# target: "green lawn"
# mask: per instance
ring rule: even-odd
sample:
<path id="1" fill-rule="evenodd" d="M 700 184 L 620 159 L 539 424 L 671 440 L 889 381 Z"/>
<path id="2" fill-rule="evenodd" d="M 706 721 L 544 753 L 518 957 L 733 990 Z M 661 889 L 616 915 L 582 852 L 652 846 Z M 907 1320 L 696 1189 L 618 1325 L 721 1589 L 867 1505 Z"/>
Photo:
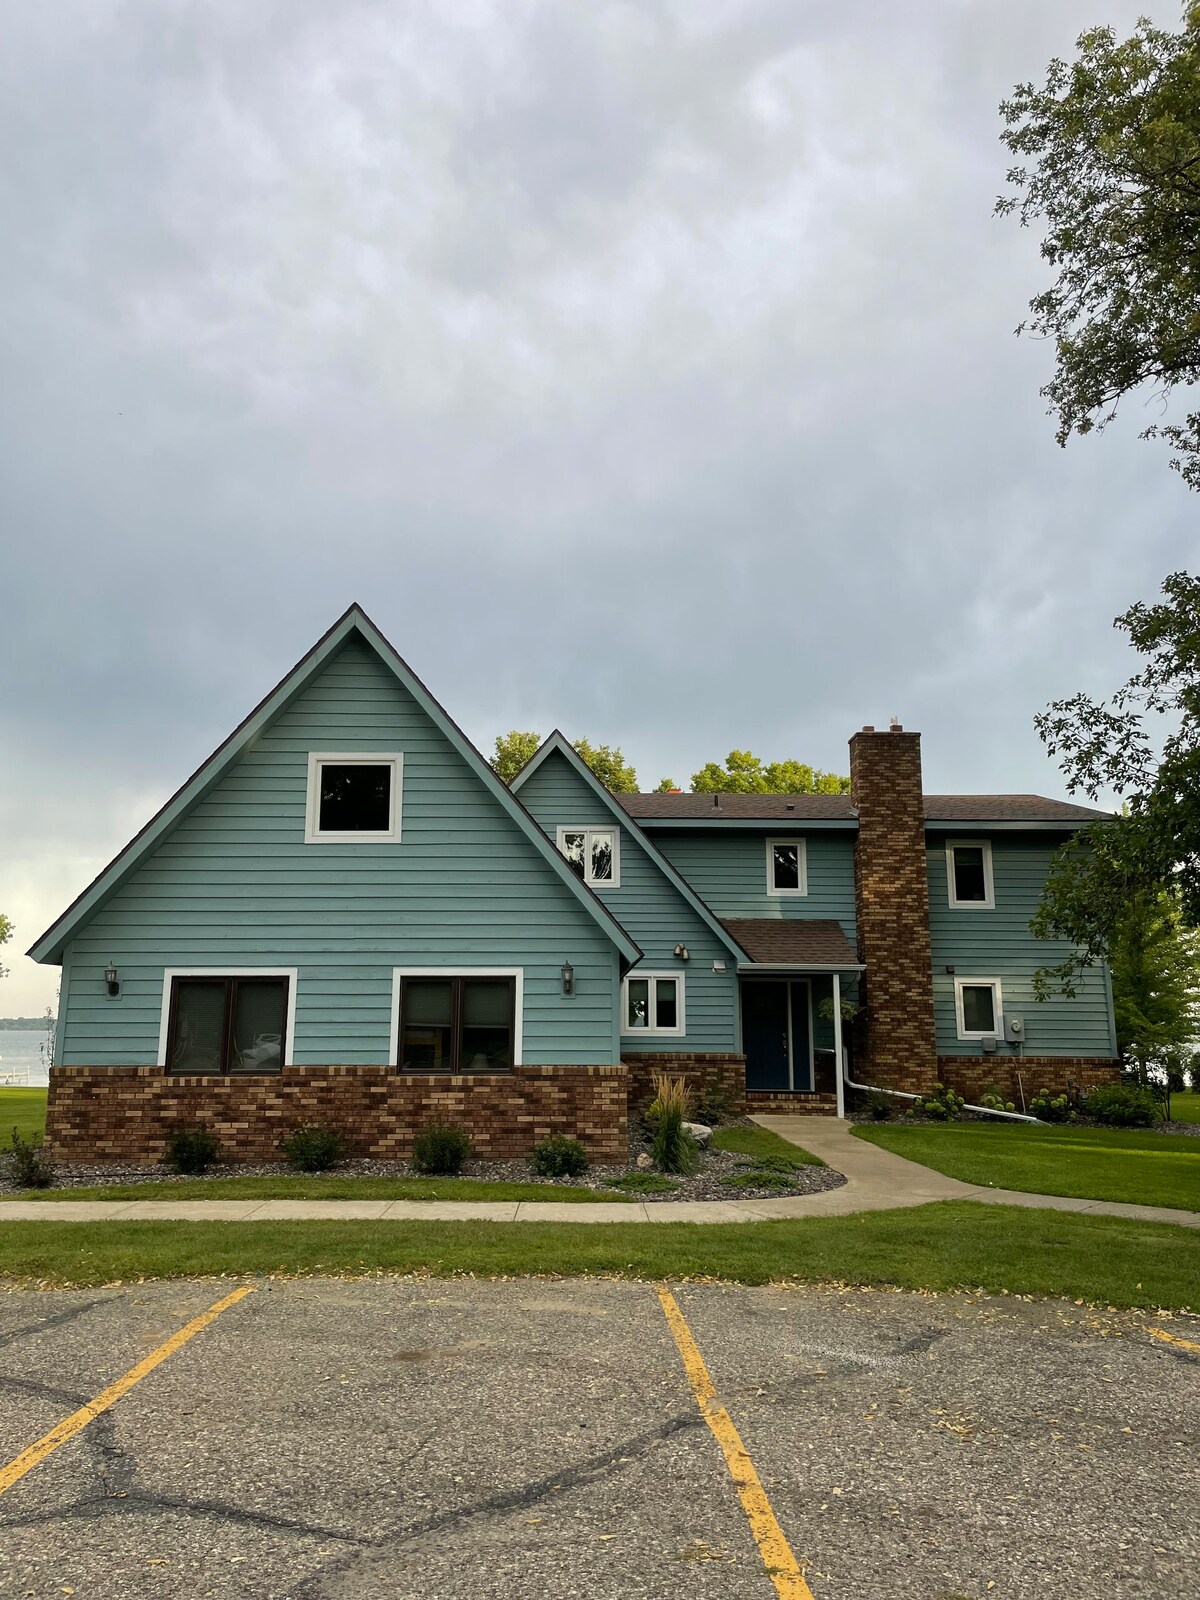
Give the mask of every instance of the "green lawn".
<path id="1" fill-rule="evenodd" d="M 1195 1123 L 1200 1122 L 1200 1092 L 1189 1091 L 1171 1094 L 1171 1112 L 1173 1120 L 1182 1122 Z"/>
<path id="2" fill-rule="evenodd" d="M 756 1126 L 733 1126 L 715 1129 L 712 1143 L 714 1148 L 737 1153 L 758 1159 L 784 1157 L 798 1164 L 825 1165 L 821 1159 L 773 1132 Z"/>
<path id="3" fill-rule="evenodd" d="M 211 1200 L 274 1199 L 522 1201 L 545 1200 L 586 1203 L 634 1200 L 617 1192 L 522 1182 L 503 1182 L 451 1177 L 373 1177 L 291 1173 L 285 1168 L 277 1175 L 258 1177 L 214 1176 L 130 1184 L 113 1184 L 0 1194 L 0 1202 L 31 1199 L 54 1201 L 103 1200 Z"/>
<path id="4" fill-rule="evenodd" d="M 21 1088 L 4 1086 L 0 1088 L 0 1150 L 9 1146 L 14 1125 L 26 1138 L 43 1132 L 45 1117 L 47 1090 L 43 1088 Z"/>
<path id="5" fill-rule="evenodd" d="M 1097 1217 L 946 1202 L 921 1208 L 843 1217 L 733 1225 L 414 1223 L 0 1222 L 0 1278 L 48 1286 L 93 1285 L 146 1278 L 260 1274 L 360 1275 L 376 1271 L 499 1276 L 608 1274 L 650 1280 L 698 1277 L 754 1284 L 776 1281 L 829 1281 L 938 1290 L 971 1289 L 1078 1298 L 1106 1305 L 1180 1309 L 1200 1306 L 1200 1233 L 1186 1228 Z"/>
<path id="6" fill-rule="evenodd" d="M 1109 1200 L 1200 1211 L 1200 1139 L 1140 1130 L 1115 1130 L 1070 1126 L 1049 1127 L 975 1122 L 941 1125 L 868 1125 L 855 1128 L 857 1136 L 963 1181 L 1028 1192 Z"/>

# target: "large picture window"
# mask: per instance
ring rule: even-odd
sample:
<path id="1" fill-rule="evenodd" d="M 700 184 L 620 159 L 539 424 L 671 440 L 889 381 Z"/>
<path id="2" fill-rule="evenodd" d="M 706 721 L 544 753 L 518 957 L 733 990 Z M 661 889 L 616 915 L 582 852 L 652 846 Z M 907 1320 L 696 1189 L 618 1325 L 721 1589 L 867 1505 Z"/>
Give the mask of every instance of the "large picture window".
<path id="1" fill-rule="evenodd" d="M 516 1064 L 517 980 L 513 974 L 403 974 L 400 979 L 396 1063 L 400 1072 L 465 1074 L 506 1072 Z"/>
<path id="2" fill-rule="evenodd" d="M 681 1035 L 685 1031 L 684 1008 L 684 978 L 679 973 L 633 973 L 624 980 L 622 1033 L 628 1035 L 636 1034 Z"/>
<path id="3" fill-rule="evenodd" d="M 400 838 L 402 772 L 403 759 L 399 752 L 309 752 L 305 839 L 309 843 L 359 843 L 398 842 Z"/>
<path id="4" fill-rule="evenodd" d="M 204 1075 L 220 1074 L 251 1075 L 278 1072 L 285 1061 L 291 980 L 286 976 L 252 974 L 226 975 L 206 974 L 171 975 L 165 1057 L 166 1070 L 174 1073 Z"/>

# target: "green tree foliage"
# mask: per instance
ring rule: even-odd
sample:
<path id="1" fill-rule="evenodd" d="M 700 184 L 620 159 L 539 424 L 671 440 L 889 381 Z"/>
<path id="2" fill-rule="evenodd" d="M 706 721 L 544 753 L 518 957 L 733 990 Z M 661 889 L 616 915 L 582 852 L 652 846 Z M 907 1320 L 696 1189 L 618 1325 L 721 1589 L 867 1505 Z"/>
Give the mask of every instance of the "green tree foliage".
<path id="1" fill-rule="evenodd" d="M 692 791 L 699 793 L 739 793 L 840 794 L 849 792 L 849 778 L 816 769 L 793 759 L 765 764 L 750 752 L 733 750 L 729 753 L 724 768 L 713 761 L 692 775 Z"/>
<path id="2" fill-rule="evenodd" d="M 1188 3 L 1180 32 L 1163 31 L 1142 18 L 1131 37 L 1120 41 L 1110 27 L 1092 29 L 1079 36 L 1075 61 L 1052 60 L 1043 86 L 1024 83 L 1001 106 L 1004 142 L 1021 163 L 1007 173 L 1013 192 L 997 200 L 996 211 L 1045 228 L 1041 254 L 1056 275 L 1053 284 L 1030 301 L 1030 318 L 1019 327 L 1053 342 L 1057 357 L 1055 375 L 1041 391 L 1058 423 L 1058 442 L 1108 425 L 1123 395 L 1152 384 L 1164 399 L 1200 378 L 1200 6 Z M 1142 437 L 1164 436 L 1178 453 L 1173 463 L 1193 488 L 1200 488 L 1200 411 L 1190 411 L 1181 421 L 1147 427 Z"/>
<path id="3" fill-rule="evenodd" d="M 1137 603 L 1114 621 L 1143 659 L 1143 665 L 1106 704 L 1082 694 L 1054 703 L 1034 721 L 1048 750 L 1063 765 L 1069 790 L 1097 799 L 1102 792 L 1113 792 L 1123 801 L 1122 815 L 1086 827 L 1058 854 L 1031 927 L 1039 937 L 1070 940 L 1077 953 L 1039 974 L 1039 993 L 1053 979 L 1070 993 L 1073 976 L 1091 962 L 1109 957 L 1118 948 L 1131 903 L 1168 894 L 1186 929 L 1200 926 L 1200 579 L 1179 571 L 1165 580 L 1162 603 Z"/>
<path id="4" fill-rule="evenodd" d="M 573 747 L 585 763 L 612 793 L 633 793 L 637 790 L 636 770 L 624 758 L 619 746 L 593 745 L 586 737 L 573 741 Z M 510 784 L 536 752 L 542 742 L 542 736 L 536 732 L 512 730 L 506 735 L 497 736 L 492 765 L 497 774 L 506 784 Z"/>
<path id="5" fill-rule="evenodd" d="M 658 794 L 662 794 L 674 792 L 678 787 L 672 778 L 668 777 L 664 777 L 655 788 L 653 792 Z"/>
<path id="6" fill-rule="evenodd" d="M 13 926 L 9 918 L 0 912 L 0 947 L 11 939 L 13 932 Z M 0 964 L 0 978 L 7 976 L 7 969 Z"/>
<path id="7" fill-rule="evenodd" d="M 1157 1067 L 1177 1083 L 1195 1050 L 1196 1008 L 1200 995 L 1200 938 L 1184 926 L 1176 903 L 1169 894 L 1139 894 L 1128 903 L 1109 950 L 1109 958 L 1119 1050 L 1123 1058 L 1144 1081 L 1148 1068 Z"/>

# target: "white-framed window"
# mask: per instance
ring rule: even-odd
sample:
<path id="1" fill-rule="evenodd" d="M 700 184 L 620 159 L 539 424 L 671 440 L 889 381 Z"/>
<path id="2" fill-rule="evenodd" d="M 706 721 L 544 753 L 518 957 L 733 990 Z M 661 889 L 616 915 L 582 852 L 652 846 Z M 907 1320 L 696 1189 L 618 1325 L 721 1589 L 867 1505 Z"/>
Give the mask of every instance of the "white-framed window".
<path id="1" fill-rule="evenodd" d="M 987 840 L 953 840 L 946 843 L 948 898 L 949 906 L 954 909 L 995 909 L 991 843 Z"/>
<path id="2" fill-rule="evenodd" d="M 566 825 L 557 828 L 557 847 L 575 873 L 588 885 L 601 888 L 617 888 L 620 884 L 620 832 L 616 826 L 596 828 Z"/>
<path id="3" fill-rule="evenodd" d="M 685 985 L 682 973 L 644 972 L 635 971 L 625 978 L 622 988 L 622 1019 L 621 1034 L 626 1035 L 682 1035 L 685 1031 Z"/>
<path id="4" fill-rule="evenodd" d="M 161 1006 L 158 1063 L 171 1072 L 192 1075 L 258 1075 L 276 1072 L 293 1061 L 297 972 L 296 968 L 165 968 Z"/>
<path id="5" fill-rule="evenodd" d="M 474 1073 L 501 1073 L 523 1063 L 524 968 L 458 967 L 410 967 L 393 969 L 389 1060 L 399 1073 L 468 1075 Z"/>
<path id="6" fill-rule="evenodd" d="M 1001 980 L 991 978 L 955 978 L 955 1001 L 958 1038 L 965 1040 L 976 1040 L 1000 1035 L 1003 1030 L 1003 1013 Z"/>
<path id="7" fill-rule="evenodd" d="M 305 834 L 305 843 L 385 843 L 401 841 L 403 755 L 398 752 L 315 752 L 309 752 Z"/>
<path id="8" fill-rule="evenodd" d="M 806 843 L 803 837 L 766 839 L 767 894 L 774 897 L 807 895 Z"/>

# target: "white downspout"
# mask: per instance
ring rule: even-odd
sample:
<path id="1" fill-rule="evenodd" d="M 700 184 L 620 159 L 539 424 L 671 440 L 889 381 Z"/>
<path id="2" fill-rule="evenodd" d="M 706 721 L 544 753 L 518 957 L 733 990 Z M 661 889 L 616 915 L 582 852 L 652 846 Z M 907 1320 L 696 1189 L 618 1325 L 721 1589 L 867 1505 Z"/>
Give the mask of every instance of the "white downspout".
<path id="1" fill-rule="evenodd" d="M 846 1087 L 906 1099 L 910 1101 L 925 1098 L 917 1094 L 876 1085 L 863 1084 L 849 1078 L 843 1066 Z M 1032 1116 L 989 1108 L 964 1102 L 963 1109 L 982 1115 L 1042 1125 L 1041 1120 Z M 841 1101 L 842 1086 L 839 1082 L 839 1105 Z"/>
<path id="2" fill-rule="evenodd" d="M 844 1077 L 840 977 L 835 971 L 832 975 L 833 995 L 833 1011 L 836 1099 L 836 1114 L 839 1119 L 845 1119 Z"/>

